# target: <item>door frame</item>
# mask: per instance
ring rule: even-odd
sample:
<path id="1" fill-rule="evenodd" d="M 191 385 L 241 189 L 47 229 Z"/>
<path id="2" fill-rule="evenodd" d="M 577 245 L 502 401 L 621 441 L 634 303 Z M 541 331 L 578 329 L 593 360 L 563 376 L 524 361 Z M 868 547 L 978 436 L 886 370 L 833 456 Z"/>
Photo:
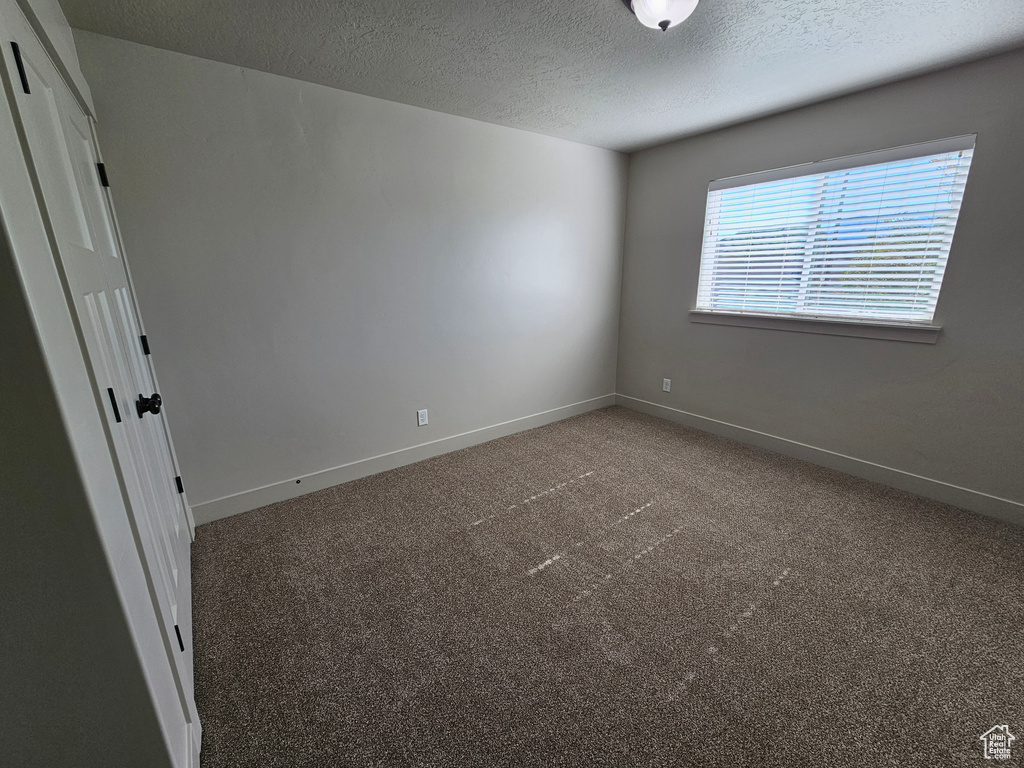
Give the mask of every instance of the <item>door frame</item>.
<path id="1" fill-rule="evenodd" d="M 147 584 L 145 569 L 129 520 L 125 491 L 113 451 L 106 412 L 87 360 L 81 330 L 69 299 L 67 282 L 61 266 L 20 123 L 15 116 L 16 92 L 22 86 L 10 42 L 33 35 L 89 119 L 93 145 L 98 154 L 94 115 L 62 63 L 53 57 L 56 49 L 40 31 L 44 26 L 23 8 L 24 0 L 0 0 L 0 131 L 0 135 L 17 139 L 0 141 L 0 236 L 5 236 L 32 319 L 36 340 L 41 351 L 91 515 L 134 648 L 137 667 L 148 689 L 156 722 L 156 690 L 179 687 L 171 663 L 154 663 L 153 648 L 163 648 L 165 640 Z M 186 766 L 198 766 L 202 727 L 197 718 L 190 725 Z M 108 189 L 104 198 L 123 265 L 124 252 Z M 139 310 L 128 270 L 126 276 L 133 308 Z M 195 535 L 191 511 L 182 495 L 190 530 Z M 160 730 L 170 761 L 169 734 Z M 173 464 L 179 468 L 172 444 L 168 444 Z M 101 737 L 96 748 L 103 750 Z"/>

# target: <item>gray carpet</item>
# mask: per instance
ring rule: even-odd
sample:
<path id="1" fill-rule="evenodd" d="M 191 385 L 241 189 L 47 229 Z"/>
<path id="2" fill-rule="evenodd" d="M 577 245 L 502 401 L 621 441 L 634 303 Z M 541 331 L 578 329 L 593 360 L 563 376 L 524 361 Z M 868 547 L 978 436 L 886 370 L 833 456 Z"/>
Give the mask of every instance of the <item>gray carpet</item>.
<path id="1" fill-rule="evenodd" d="M 1004 722 L 1019 739 L 1011 765 L 1024 764 L 1024 530 L 878 485 L 619 408 L 610 408 L 202 526 L 194 546 L 196 688 L 204 729 L 203 768 L 237 766 L 984 766 L 980 734 Z"/>

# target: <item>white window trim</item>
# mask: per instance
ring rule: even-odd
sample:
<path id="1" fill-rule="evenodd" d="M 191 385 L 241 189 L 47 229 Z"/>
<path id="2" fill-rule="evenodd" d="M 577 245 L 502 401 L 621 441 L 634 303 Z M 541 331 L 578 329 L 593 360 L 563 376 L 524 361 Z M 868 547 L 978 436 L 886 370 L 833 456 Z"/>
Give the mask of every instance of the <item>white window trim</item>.
<path id="1" fill-rule="evenodd" d="M 690 309 L 690 322 L 708 324 L 831 335 L 932 344 L 936 343 L 943 327 L 939 325 L 792 315 L 765 315 L 749 313 Z M 959 136 L 801 164 L 714 180 L 709 183 L 709 192 L 802 176 L 836 171 L 868 165 L 899 161 L 930 154 L 938 154 L 971 149 L 976 146 L 977 134 L 972 133 Z"/>
<path id="2" fill-rule="evenodd" d="M 708 191 L 714 191 L 786 179 L 795 177 L 856 168 L 861 166 L 894 162 L 932 154 L 965 151 L 975 147 L 977 134 L 966 134 L 960 136 L 856 154 L 828 160 L 822 160 L 719 179 L 710 182 Z"/>
<path id="3" fill-rule="evenodd" d="M 852 337 L 932 344 L 936 343 L 941 332 L 941 326 L 933 325 L 889 323 L 794 316 L 761 315 L 746 313 L 713 312 L 700 310 L 690 310 L 690 322 L 718 325 Z"/>

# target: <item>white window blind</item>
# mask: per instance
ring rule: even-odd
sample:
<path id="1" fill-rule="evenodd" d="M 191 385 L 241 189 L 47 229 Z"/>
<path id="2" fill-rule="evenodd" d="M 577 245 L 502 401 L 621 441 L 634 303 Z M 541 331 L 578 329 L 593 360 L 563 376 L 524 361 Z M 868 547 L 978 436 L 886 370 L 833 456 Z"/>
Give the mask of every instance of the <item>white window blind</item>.
<path id="1" fill-rule="evenodd" d="M 975 137 L 969 136 L 713 182 L 709 188 L 697 302 L 697 311 L 912 324 L 932 322 L 970 166 Z"/>

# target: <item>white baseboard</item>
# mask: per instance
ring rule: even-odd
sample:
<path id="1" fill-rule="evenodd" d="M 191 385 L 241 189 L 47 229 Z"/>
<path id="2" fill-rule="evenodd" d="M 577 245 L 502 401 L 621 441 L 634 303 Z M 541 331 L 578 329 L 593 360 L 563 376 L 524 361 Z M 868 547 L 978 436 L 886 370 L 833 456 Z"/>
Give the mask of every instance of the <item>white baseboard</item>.
<path id="1" fill-rule="evenodd" d="M 615 404 L 617 396 L 609 394 L 603 396 L 410 447 L 352 462 L 347 464 L 194 505 L 192 508 L 196 526 L 333 486 L 461 449 Z M 297 485 L 296 479 L 303 481 Z"/>
<path id="2" fill-rule="evenodd" d="M 616 404 L 678 423 L 916 494 L 1024 527 L 1024 503 L 965 488 L 755 430 L 620 394 L 610 394 L 555 409 L 361 460 L 300 477 L 302 484 L 295 483 L 295 478 L 195 505 L 193 510 L 196 526 L 213 521 L 436 456 L 544 425 L 586 412 Z"/>
<path id="3" fill-rule="evenodd" d="M 798 442 L 766 433 L 631 397 L 617 394 L 615 398 L 616 404 L 694 428 L 869 480 L 1024 527 L 1024 503 L 987 494 Z"/>

